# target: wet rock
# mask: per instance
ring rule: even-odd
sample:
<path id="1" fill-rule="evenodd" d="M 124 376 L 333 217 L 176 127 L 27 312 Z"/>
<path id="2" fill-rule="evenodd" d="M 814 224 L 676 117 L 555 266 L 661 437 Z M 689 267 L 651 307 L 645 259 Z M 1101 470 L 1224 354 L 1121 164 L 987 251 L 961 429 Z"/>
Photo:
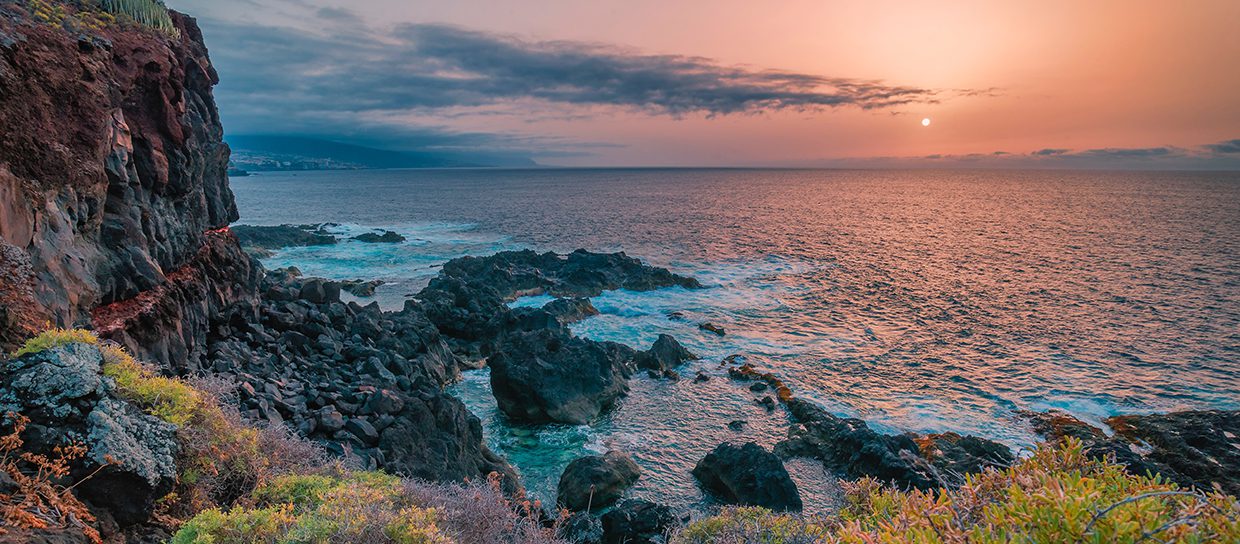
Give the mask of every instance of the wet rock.
<path id="1" fill-rule="evenodd" d="M 692 472 L 701 484 L 727 503 L 763 507 L 778 511 L 801 511 L 802 503 L 797 488 L 780 459 L 754 442 L 749 442 L 742 446 L 726 443 L 719 445 L 696 465 Z"/>
<path id="2" fill-rule="evenodd" d="M 543 305 L 542 310 L 553 316 L 561 323 L 566 325 L 577 322 L 600 313 L 593 305 L 588 298 L 560 298 Z"/>
<path id="3" fill-rule="evenodd" d="M 263 226 L 235 225 L 231 229 L 237 236 L 243 247 L 263 249 L 280 249 L 288 247 L 296 247 L 330 245 L 336 244 L 337 240 L 334 236 L 313 231 L 303 226 L 284 225 L 274 226 Z"/>
<path id="4" fill-rule="evenodd" d="M 601 508 L 610 505 L 621 497 L 626 489 L 633 485 L 640 476 L 640 469 L 629 455 L 618 451 L 611 451 L 602 456 L 590 456 L 579 458 L 570 463 L 560 477 L 557 497 L 560 505 L 572 511 Z"/>
<path id="5" fill-rule="evenodd" d="M 334 407 L 325 407 L 318 412 L 316 416 L 316 428 L 325 434 L 332 434 L 344 428 L 345 422 L 344 418 L 340 412 Z"/>
<path id="6" fill-rule="evenodd" d="M 726 336 L 726 330 L 722 327 L 710 322 L 706 322 L 699 325 L 699 329 L 705 331 L 710 332 L 719 336 Z"/>
<path id="7" fill-rule="evenodd" d="M 665 334 L 660 334 L 657 340 L 649 350 L 638 355 L 636 363 L 639 368 L 655 370 L 661 372 L 673 369 L 686 362 L 698 359 L 698 357 L 687 350 L 672 336 Z"/>
<path id="8" fill-rule="evenodd" d="M 121 525 L 131 525 L 147 520 L 153 511 L 155 502 L 171 491 L 177 477 L 176 458 L 179 451 L 175 426 L 146 414 L 120 397 L 112 381 L 102 376 L 102 357 L 96 345 L 72 344 L 11 360 L 0 369 L 0 413 L 21 413 L 32 419 L 24 436 L 24 451 L 39 454 L 51 454 L 54 448 L 78 440 L 89 449 L 87 455 L 73 464 L 69 480 L 83 479 L 75 489 L 78 495 L 105 510 Z"/>
<path id="9" fill-rule="evenodd" d="M 602 344 L 574 337 L 562 331 L 542 330 L 515 335 L 507 339 L 499 352 L 490 359 L 492 389 L 500 408 L 507 416 L 519 421 L 585 424 L 613 405 L 628 389 L 626 363 L 607 350 Z"/>
<path id="10" fill-rule="evenodd" d="M 702 383 L 710 381 L 710 376 L 704 372 L 700 371 L 695 375 L 694 382 L 697 383 Z"/>
<path id="11" fill-rule="evenodd" d="M 372 232 L 359 235 L 351 239 L 365 243 L 399 243 L 407 241 L 405 237 L 393 231 L 384 230 L 380 233 Z"/>
<path id="12" fill-rule="evenodd" d="M 741 431 L 748 422 L 744 420 L 733 420 L 727 424 L 730 429 L 734 431 Z"/>
<path id="13" fill-rule="evenodd" d="M 776 407 L 777 403 L 773 398 L 768 395 L 763 397 L 756 401 L 758 405 L 762 406 L 769 411 L 774 411 Z"/>
<path id="14" fill-rule="evenodd" d="M 632 499 L 623 501 L 610 511 L 603 515 L 601 519 L 604 531 L 604 543 L 609 544 L 662 544 L 669 532 L 682 523 L 669 507 L 648 501 Z"/>
<path id="15" fill-rule="evenodd" d="M 755 382 L 749 386 L 749 390 L 753 392 L 758 393 L 766 391 L 770 387 L 764 382 Z"/>

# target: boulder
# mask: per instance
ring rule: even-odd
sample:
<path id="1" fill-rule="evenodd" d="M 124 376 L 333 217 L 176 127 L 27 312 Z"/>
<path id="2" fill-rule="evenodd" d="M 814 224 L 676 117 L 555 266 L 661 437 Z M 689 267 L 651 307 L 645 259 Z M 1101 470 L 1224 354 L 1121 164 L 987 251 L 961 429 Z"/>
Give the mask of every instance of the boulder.
<path id="1" fill-rule="evenodd" d="M 667 534 L 682 523 L 681 521 L 669 507 L 648 501 L 632 499 L 620 503 L 601 517 L 604 533 L 604 543 L 609 544 L 662 544 Z"/>
<path id="2" fill-rule="evenodd" d="M 708 454 L 697 464 L 692 473 L 704 487 L 729 504 L 759 506 L 778 511 L 801 511 L 802 502 L 795 484 L 779 458 L 752 441 L 741 446 L 728 443 L 721 444 Z"/>
<path id="3" fill-rule="evenodd" d="M 709 332 L 721 337 L 726 335 L 726 330 L 722 327 L 710 322 L 706 322 L 699 325 L 699 329 Z"/>
<path id="4" fill-rule="evenodd" d="M 14 359 L 0 368 L 0 414 L 19 413 L 31 419 L 23 438 L 25 452 L 50 455 L 54 448 L 77 441 L 87 447 L 87 455 L 73 464 L 69 480 L 81 480 L 75 491 L 82 498 L 109 513 L 120 524 L 124 526 L 145 522 L 154 510 L 154 503 L 171 491 L 177 478 L 176 459 L 179 452 L 175 426 L 147 414 L 121 397 L 112 380 L 102 375 L 102 355 L 96 345 L 75 343 Z"/>
<path id="5" fill-rule="evenodd" d="M 625 490 L 634 484 L 640 476 L 640 469 L 629 455 L 618 451 L 611 451 L 602 456 L 590 456 L 579 458 L 570 463 L 561 475 L 558 487 L 558 503 L 571 511 L 592 510 L 610 505 L 621 497 Z"/>
<path id="6" fill-rule="evenodd" d="M 501 411 L 514 420 L 529 422 L 556 422 L 574 424 L 585 424 L 609 408 L 628 391 L 626 361 L 600 343 L 574 337 L 562 330 L 539 330 L 510 336 L 490 360 L 492 389 Z"/>
<path id="7" fill-rule="evenodd" d="M 686 349 L 672 336 L 665 334 L 660 334 L 657 340 L 649 350 L 638 355 L 636 362 L 638 367 L 662 372 L 673 369 L 686 362 L 698 359 L 698 357 Z"/>

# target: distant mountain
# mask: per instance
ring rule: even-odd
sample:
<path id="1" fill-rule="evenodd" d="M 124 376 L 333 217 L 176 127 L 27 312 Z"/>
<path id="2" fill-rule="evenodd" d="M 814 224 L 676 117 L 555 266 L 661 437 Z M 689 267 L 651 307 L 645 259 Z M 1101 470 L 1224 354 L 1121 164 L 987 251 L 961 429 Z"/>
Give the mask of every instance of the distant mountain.
<path id="1" fill-rule="evenodd" d="M 295 136 L 273 135 L 238 135 L 225 137 L 227 142 L 233 150 L 232 162 L 235 169 L 246 171 L 346 169 L 425 168 L 513 166 L 536 166 L 532 159 L 517 157 L 468 156 L 461 154 L 426 152 L 394 151 L 337 142 L 323 139 Z"/>

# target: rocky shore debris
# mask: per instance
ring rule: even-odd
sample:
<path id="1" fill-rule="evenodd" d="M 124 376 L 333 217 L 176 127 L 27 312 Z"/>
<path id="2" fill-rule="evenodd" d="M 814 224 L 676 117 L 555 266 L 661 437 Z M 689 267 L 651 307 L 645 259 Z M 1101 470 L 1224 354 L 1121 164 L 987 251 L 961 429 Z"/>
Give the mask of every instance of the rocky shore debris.
<path id="1" fill-rule="evenodd" d="M 557 497 L 559 504 L 570 511 L 594 510 L 609 506 L 621 497 L 625 491 L 637 481 L 641 473 L 640 469 L 631 456 L 623 452 L 612 450 L 601 456 L 588 456 L 576 459 L 569 464 L 561 475 L 558 486 Z"/>
<path id="2" fill-rule="evenodd" d="M 726 503 L 750 506 L 759 506 L 777 511 L 801 511 L 802 501 L 796 486 L 779 457 L 752 441 L 741 445 L 727 443 L 721 444 L 699 461 L 691 473 L 709 491 Z"/>
<path id="3" fill-rule="evenodd" d="M 1217 483 L 1225 493 L 1240 497 L 1240 411 L 1207 410 L 1176 412 L 1166 414 L 1113 416 L 1102 421 L 1115 433 L 1110 436 L 1103 430 L 1062 412 L 1026 412 L 1022 414 L 1032 423 L 1035 432 L 1049 440 L 1055 441 L 1070 437 L 1081 440 L 1089 455 L 1097 459 L 1111 458 L 1135 475 L 1158 474 L 1184 487 L 1208 490 Z"/>
<path id="4" fill-rule="evenodd" d="M 682 364 L 699 358 L 683 346 L 671 335 L 660 334 L 655 342 L 648 351 L 640 354 L 636 358 L 636 364 L 638 368 L 663 372 L 671 371 Z"/>
<path id="5" fill-rule="evenodd" d="M 575 298 L 559 298 L 547 303 L 541 309 L 553 316 L 562 324 L 566 325 L 580 321 L 592 316 L 601 314 L 594 306 L 588 298 L 573 297 Z"/>
<path id="6" fill-rule="evenodd" d="M 350 238 L 354 240 L 365 243 L 381 243 L 392 244 L 405 242 L 406 238 L 398 233 L 387 230 L 380 230 L 380 232 L 369 232 Z"/>
<path id="7" fill-rule="evenodd" d="M 699 329 L 704 331 L 709 332 L 721 337 L 726 335 L 726 330 L 722 327 L 715 324 L 711 322 L 706 322 L 699 324 Z"/>

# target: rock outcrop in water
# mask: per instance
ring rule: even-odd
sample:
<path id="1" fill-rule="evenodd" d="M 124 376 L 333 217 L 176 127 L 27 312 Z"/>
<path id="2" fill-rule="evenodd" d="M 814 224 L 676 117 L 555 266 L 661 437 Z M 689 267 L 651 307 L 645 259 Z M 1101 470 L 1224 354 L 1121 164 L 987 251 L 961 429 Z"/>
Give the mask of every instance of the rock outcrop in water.
<path id="1" fill-rule="evenodd" d="M 641 473 L 640 469 L 631 456 L 619 451 L 610 451 L 601 456 L 586 456 L 572 461 L 563 472 L 558 484 L 557 499 L 561 506 L 571 511 L 593 510 L 606 507 L 618 500 L 628 488 L 637 481 Z"/>
<path id="2" fill-rule="evenodd" d="M 1217 483 L 1227 494 L 1240 497 L 1240 411 L 1188 411 L 1165 414 L 1114 416 L 1103 421 L 1115 432 L 1110 437 L 1102 430 L 1064 413 L 1054 412 L 1025 414 L 1033 424 L 1035 432 L 1052 441 L 1070 437 L 1082 441 L 1089 454 L 1096 458 L 1111 458 L 1136 475 L 1159 474 L 1185 487 L 1208 490 Z"/>
<path id="3" fill-rule="evenodd" d="M 727 503 L 763 507 L 777 511 L 801 511 L 802 503 L 798 490 L 780 459 L 754 442 L 750 442 L 740 446 L 729 443 L 721 444 L 703 458 L 695 467 L 692 473 L 702 485 Z"/>

